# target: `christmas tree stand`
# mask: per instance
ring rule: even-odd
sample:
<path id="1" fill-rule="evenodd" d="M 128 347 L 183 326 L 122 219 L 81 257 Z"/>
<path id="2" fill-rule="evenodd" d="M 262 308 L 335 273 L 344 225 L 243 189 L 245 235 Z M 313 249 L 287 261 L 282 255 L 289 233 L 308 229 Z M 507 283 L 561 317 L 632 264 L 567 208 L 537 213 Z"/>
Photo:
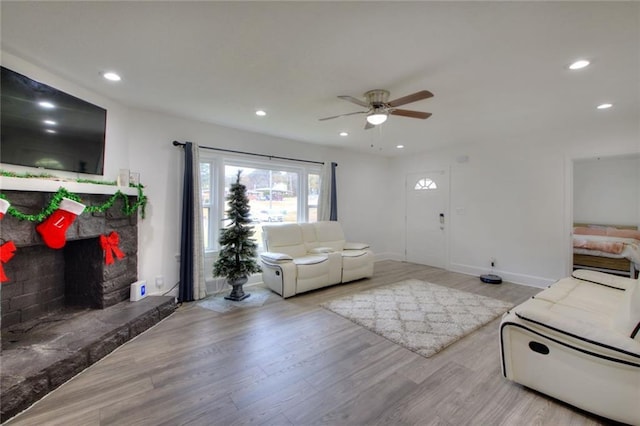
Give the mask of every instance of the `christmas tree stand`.
<path id="1" fill-rule="evenodd" d="M 224 296 L 226 300 L 237 301 L 241 301 L 249 297 L 251 295 L 248 293 L 244 293 L 243 286 L 248 280 L 247 276 L 233 281 L 227 279 L 227 283 L 232 286 L 232 291 L 228 296 Z"/>

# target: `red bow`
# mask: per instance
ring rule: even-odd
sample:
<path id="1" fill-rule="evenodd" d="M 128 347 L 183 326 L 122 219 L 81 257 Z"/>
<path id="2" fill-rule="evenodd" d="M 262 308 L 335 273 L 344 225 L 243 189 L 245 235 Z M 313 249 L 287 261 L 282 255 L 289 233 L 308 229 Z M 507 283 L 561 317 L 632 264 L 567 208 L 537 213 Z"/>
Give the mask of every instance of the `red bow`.
<path id="1" fill-rule="evenodd" d="M 10 280 L 5 274 L 4 270 L 1 263 L 6 263 L 15 255 L 16 247 L 13 241 L 10 241 L 0 246 L 0 282 L 5 282 Z"/>
<path id="2" fill-rule="evenodd" d="M 113 253 L 119 259 L 125 258 L 125 254 L 118 248 L 119 240 L 119 235 L 113 230 L 108 236 L 104 235 L 100 235 L 100 244 L 102 248 L 105 252 L 105 264 L 109 265 L 114 263 Z"/>

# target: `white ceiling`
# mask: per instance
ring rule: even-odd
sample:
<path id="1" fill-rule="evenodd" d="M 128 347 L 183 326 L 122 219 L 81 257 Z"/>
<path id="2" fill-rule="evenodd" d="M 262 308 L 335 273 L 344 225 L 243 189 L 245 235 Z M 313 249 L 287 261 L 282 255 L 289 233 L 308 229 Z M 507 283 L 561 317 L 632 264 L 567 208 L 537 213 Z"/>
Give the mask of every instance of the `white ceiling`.
<path id="1" fill-rule="evenodd" d="M 640 111 L 640 3 L 632 2 L 262 2 L 1 2 L 1 37 L 2 49 L 123 104 L 300 141 L 337 146 L 395 156 L 451 145 L 504 139 L 525 140 L 522 136 L 565 137 L 574 133 L 590 135 L 617 127 L 636 128 Z M 363 109 L 336 97 L 340 94 L 360 97 L 365 91 L 378 88 L 390 90 L 391 100 L 426 88 L 436 96 L 402 107 L 434 113 L 427 121 L 394 116 L 378 128 L 364 131 L 364 116 L 358 115 L 320 122 L 319 118 Z M 578 57 L 592 60 L 592 66 L 572 73 L 565 67 Z M 115 69 L 124 77 L 117 85 L 101 79 L 100 72 Z M 596 111 L 595 105 L 606 101 L 615 104 L 609 111 Z M 267 110 L 268 116 L 260 119 L 253 113 L 258 109 Z M 340 131 L 350 132 L 348 137 L 337 136 Z M 407 146 L 401 151 L 394 148 L 398 143 Z"/>

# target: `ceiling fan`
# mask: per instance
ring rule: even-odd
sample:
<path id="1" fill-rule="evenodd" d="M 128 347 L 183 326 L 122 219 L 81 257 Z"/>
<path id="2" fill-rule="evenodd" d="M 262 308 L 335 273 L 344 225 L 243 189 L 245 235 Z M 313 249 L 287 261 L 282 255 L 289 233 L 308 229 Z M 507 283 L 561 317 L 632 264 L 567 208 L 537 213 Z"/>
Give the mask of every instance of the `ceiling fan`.
<path id="1" fill-rule="evenodd" d="M 389 115 L 395 115 L 413 118 L 424 119 L 428 118 L 433 114 L 426 112 L 416 111 L 396 108 L 406 104 L 433 97 L 432 93 L 426 90 L 420 91 L 388 102 L 390 91 L 378 89 L 367 91 L 363 96 L 367 100 L 361 100 L 352 96 L 342 95 L 337 97 L 339 98 L 369 109 L 365 111 L 360 111 L 332 116 L 319 119 L 321 121 L 333 119 L 345 116 L 360 114 L 367 114 L 365 129 L 369 129 L 386 121 Z"/>

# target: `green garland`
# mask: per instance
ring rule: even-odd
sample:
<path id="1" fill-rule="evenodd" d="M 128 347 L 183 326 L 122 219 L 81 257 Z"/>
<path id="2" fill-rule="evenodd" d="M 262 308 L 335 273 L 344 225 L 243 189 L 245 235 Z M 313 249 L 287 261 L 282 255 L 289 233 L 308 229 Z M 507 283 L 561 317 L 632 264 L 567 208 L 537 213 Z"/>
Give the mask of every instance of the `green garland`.
<path id="1" fill-rule="evenodd" d="M 30 178 L 60 179 L 59 177 L 46 173 L 36 174 L 32 174 L 27 172 L 23 173 L 18 173 L 4 170 L 0 169 L 0 175 L 7 177 Z M 114 186 L 117 185 L 117 181 L 103 181 L 79 178 L 71 180 L 80 183 L 85 183 Z M 138 185 L 130 184 L 131 187 L 135 187 Z"/>
<path id="2" fill-rule="evenodd" d="M 20 174 L 13 172 L 2 170 L 0 170 L 0 175 L 7 177 L 31 178 L 57 178 L 56 176 L 46 173 L 36 174 L 32 174 L 27 172 Z"/>
<path id="3" fill-rule="evenodd" d="M 130 205 L 128 196 L 119 190 L 102 205 L 91 206 L 87 206 L 84 211 L 89 213 L 100 212 L 104 212 L 113 206 L 113 205 L 118 198 L 123 198 L 124 204 L 122 211 L 128 216 L 135 214 L 140 207 L 141 216 L 144 220 L 147 198 L 143 192 L 143 185 L 139 184 L 135 186 L 138 190 L 138 198 L 136 202 Z M 72 193 L 61 187 L 53 196 L 49 203 L 49 205 L 42 209 L 40 213 L 32 215 L 25 214 L 10 206 L 7 211 L 8 214 L 20 220 L 25 220 L 33 222 L 41 222 L 48 217 L 59 208 L 60 203 L 64 197 L 81 203 L 81 198 L 77 195 Z M 9 201 L 4 194 L 0 193 L 0 198 Z"/>
<path id="4" fill-rule="evenodd" d="M 86 183 L 104 185 L 108 185 L 113 186 L 117 185 L 117 181 L 101 181 L 86 179 L 77 179 L 76 182 L 81 183 Z M 131 187 L 135 186 L 136 185 L 130 184 Z"/>

